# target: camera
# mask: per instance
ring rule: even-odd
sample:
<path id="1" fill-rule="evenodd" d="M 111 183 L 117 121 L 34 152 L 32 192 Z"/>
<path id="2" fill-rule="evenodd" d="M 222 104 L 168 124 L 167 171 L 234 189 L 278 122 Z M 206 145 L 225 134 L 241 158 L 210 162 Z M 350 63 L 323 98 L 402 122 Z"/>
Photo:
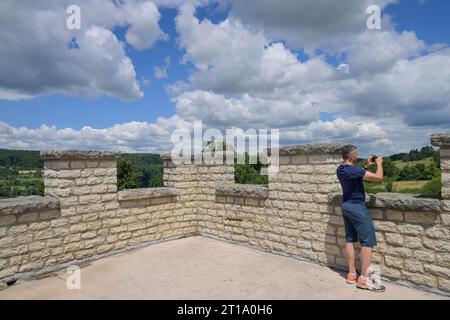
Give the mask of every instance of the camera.
<path id="1" fill-rule="evenodd" d="M 379 156 L 374 155 L 370 158 L 370 162 L 375 162 L 375 161 L 378 157 Z"/>

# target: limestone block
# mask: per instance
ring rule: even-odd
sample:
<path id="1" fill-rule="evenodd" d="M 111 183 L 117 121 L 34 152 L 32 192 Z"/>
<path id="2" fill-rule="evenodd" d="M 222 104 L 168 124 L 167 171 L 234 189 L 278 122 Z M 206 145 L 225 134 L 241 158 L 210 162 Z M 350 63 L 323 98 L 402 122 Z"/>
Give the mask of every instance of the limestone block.
<path id="1" fill-rule="evenodd" d="M 425 231 L 423 227 L 419 225 L 407 224 L 399 224 L 398 227 L 398 232 L 405 235 L 418 236 L 419 236 L 423 235 Z"/>
<path id="2" fill-rule="evenodd" d="M 424 264 L 416 260 L 410 259 L 406 259 L 405 262 L 405 266 L 406 270 L 413 272 L 419 273 L 423 273 L 424 271 Z"/>
<path id="3" fill-rule="evenodd" d="M 430 287 L 436 287 L 437 283 L 436 281 L 436 277 L 424 274 L 414 273 L 404 271 L 403 273 L 402 271 L 403 276 L 408 280 L 416 283 Z"/>
<path id="4" fill-rule="evenodd" d="M 436 212 L 419 212 L 413 211 L 409 212 L 409 211 L 404 213 L 406 223 L 407 222 L 415 223 L 425 225 L 431 225 L 439 222 L 438 213 Z"/>
<path id="5" fill-rule="evenodd" d="M 433 264 L 425 264 L 424 267 L 425 271 L 430 274 L 433 275 L 448 278 L 450 278 L 450 269 L 445 267 L 439 266 L 437 266 Z"/>
<path id="6" fill-rule="evenodd" d="M 24 233 L 27 231 L 28 231 L 28 229 L 27 225 L 17 225 L 15 226 L 11 226 L 8 231 L 9 235 L 23 234 Z M 6 233 L 6 227 L 5 229 L 5 235 Z"/>
<path id="7" fill-rule="evenodd" d="M 385 233 L 385 241 L 389 244 L 397 246 L 403 246 L 404 244 L 403 237 L 401 234 L 395 233 Z"/>
<path id="8" fill-rule="evenodd" d="M 389 253 L 392 255 L 398 256 L 403 258 L 407 258 L 412 256 L 412 250 L 408 248 L 400 247 L 390 247 L 389 249 Z"/>
<path id="9" fill-rule="evenodd" d="M 395 223 L 386 221 L 373 221 L 375 228 L 378 231 L 395 232 L 393 233 L 398 232 L 397 226 Z"/>
<path id="10" fill-rule="evenodd" d="M 430 262 L 430 263 L 435 261 L 435 254 L 433 251 L 417 250 L 415 251 L 414 252 L 414 257 L 419 260 L 422 261 L 426 262 Z"/>
<path id="11" fill-rule="evenodd" d="M 407 248 L 416 249 L 423 248 L 422 238 L 421 237 L 413 236 L 405 236 L 404 239 L 404 243 Z"/>
<path id="12" fill-rule="evenodd" d="M 448 227 L 440 226 L 434 226 L 426 230 L 426 234 L 429 238 L 438 239 L 450 239 L 450 230 Z"/>
<path id="13" fill-rule="evenodd" d="M 450 268 L 450 253 L 438 253 L 436 254 L 436 258 L 437 264 L 438 264 L 445 267 Z"/>
<path id="14" fill-rule="evenodd" d="M 91 239 L 95 237 L 96 237 L 97 233 L 94 231 L 89 231 L 81 234 L 81 238 L 85 240 L 87 239 Z"/>
<path id="15" fill-rule="evenodd" d="M 446 292 L 450 292 L 450 281 L 447 277 L 445 278 L 438 277 L 437 279 L 438 281 L 438 288 Z"/>

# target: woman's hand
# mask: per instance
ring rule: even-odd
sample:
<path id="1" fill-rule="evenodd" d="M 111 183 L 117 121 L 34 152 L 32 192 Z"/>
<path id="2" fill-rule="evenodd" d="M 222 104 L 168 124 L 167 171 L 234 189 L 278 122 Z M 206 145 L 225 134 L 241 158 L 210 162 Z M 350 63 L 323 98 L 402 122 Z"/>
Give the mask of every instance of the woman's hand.
<path id="1" fill-rule="evenodd" d="M 384 160 L 383 157 L 378 157 L 375 159 L 375 163 L 379 166 L 380 166 L 382 165 Z"/>
<path id="2" fill-rule="evenodd" d="M 377 162 L 373 162 L 373 160 L 372 162 L 373 156 L 370 156 L 367 160 L 367 162 L 364 167 L 366 169 L 367 169 L 376 163 Z"/>

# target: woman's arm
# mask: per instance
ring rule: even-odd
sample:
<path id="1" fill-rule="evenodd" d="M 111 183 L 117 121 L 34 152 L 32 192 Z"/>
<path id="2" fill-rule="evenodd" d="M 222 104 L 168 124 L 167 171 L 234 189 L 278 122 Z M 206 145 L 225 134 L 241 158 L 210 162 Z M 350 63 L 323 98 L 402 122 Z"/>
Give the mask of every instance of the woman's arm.
<path id="1" fill-rule="evenodd" d="M 381 157 L 377 157 L 375 160 L 376 165 L 377 163 L 377 168 L 376 173 L 373 173 L 369 171 L 366 171 L 365 176 L 364 174 L 363 180 L 368 181 L 380 182 L 383 181 L 384 174 L 382 165 L 383 161 L 383 158 Z"/>

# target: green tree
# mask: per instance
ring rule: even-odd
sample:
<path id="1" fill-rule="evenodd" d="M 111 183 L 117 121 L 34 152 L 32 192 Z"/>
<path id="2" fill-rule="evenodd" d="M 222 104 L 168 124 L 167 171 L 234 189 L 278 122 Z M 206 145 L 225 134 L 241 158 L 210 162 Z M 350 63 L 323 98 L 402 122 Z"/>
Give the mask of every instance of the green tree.
<path id="1" fill-rule="evenodd" d="M 118 183 L 117 181 L 118 188 L 119 190 L 128 189 L 138 188 L 138 185 L 137 176 L 133 171 L 132 165 L 131 161 L 125 158 L 119 158 L 117 164 L 117 177 Z"/>
<path id="2" fill-rule="evenodd" d="M 430 146 L 426 146 L 419 149 L 421 150 L 415 149 L 411 150 L 407 153 L 401 153 L 392 155 L 388 158 L 390 158 L 395 161 L 396 160 L 401 160 L 404 162 L 423 160 L 423 159 L 432 157 L 435 158 L 439 156 L 439 152 L 432 147 Z"/>
<path id="3" fill-rule="evenodd" d="M 406 166 L 400 171 L 399 178 L 398 180 L 403 181 L 411 181 L 420 180 L 421 176 L 421 175 L 417 168 L 413 166 L 408 166 L 410 165 Z"/>
<path id="4" fill-rule="evenodd" d="M 154 187 L 159 187 L 163 186 L 163 167 L 158 165 L 151 165 L 147 168 L 143 169 L 141 174 L 139 176 L 139 187 L 143 188 Z"/>
<path id="5" fill-rule="evenodd" d="M 440 171 L 437 165 L 436 166 L 436 162 L 433 161 L 426 166 L 425 171 L 426 176 L 430 178 L 431 179 L 439 174 Z"/>
<path id="6" fill-rule="evenodd" d="M 394 161 L 393 161 L 388 157 L 384 159 L 383 163 L 383 167 L 384 175 L 391 178 L 398 176 L 398 175 L 400 172 L 399 168 L 395 165 Z"/>
<path id="7" fill-rule="evenodd" d="M 247 151 L 244 155 L 245 160 L 245 164 L 235 164 L 235 182 L 242 184 L 268 184 L 268 179 L 267 175 L 261 175 L 260 170 L 265 166 L 261 162 L 259 156 L 257 156 L 255 164 L 250 164 L 250 157 Z"/>
<path id="8" fill-rule="evenodd" d="M 419 163 L 411 167 L 410 165 L 404 167 L 400 172 L 398 180 L 405 181 L 428 180 L 432 179 L 435 175 L 436 173 L 436 169 L 432 166 L 434 165 L 426 167 L 424 163 Z"/>

